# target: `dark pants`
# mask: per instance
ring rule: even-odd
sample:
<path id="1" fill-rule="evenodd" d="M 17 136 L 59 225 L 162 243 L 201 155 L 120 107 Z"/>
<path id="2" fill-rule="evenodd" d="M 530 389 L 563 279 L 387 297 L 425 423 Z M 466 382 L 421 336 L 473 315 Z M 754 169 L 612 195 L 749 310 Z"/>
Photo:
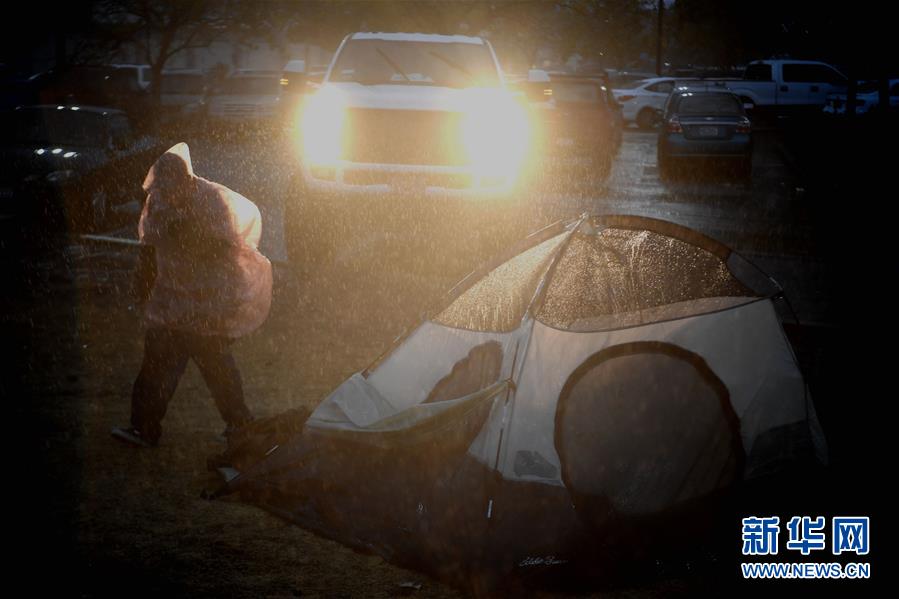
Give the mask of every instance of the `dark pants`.
<path id="1" fill-rule="evenodd" d="M 186 368 L 188 359 L 193 359 L 198 367 L 222 417 L 229 427 L 239 427 L 253 419 L 245 404 L 240 374 L 229 348 L 231 340 L 225 337 L 206 336 L 161 328 L 151 328 L 146 331 L 144 356 L 142 366 L 133 388 L 131 424 L 139 430 L 144 438 L 155 443 L 162 434 L 161 423 L 169 403 Z"/>

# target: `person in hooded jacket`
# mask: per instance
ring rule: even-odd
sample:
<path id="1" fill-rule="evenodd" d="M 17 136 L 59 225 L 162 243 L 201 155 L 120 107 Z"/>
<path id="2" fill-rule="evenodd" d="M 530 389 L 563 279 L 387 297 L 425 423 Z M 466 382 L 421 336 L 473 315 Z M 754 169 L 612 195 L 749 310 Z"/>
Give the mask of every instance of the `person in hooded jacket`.
<path id="1" fill-rule="evenodd" d="M 143 253 L 135 280 L 135 289 L 145 289 L 147 296 L 143 320 L 146 327 L 143 362 L 133 388 L 131 407 L 131 426 L 111 430 L 115 438 L 137 446 L 155 446 L 161 437 L 164 414 L 190 358 L 196 363 L 227 427 L 226 436 L 253 420 L 245 402 L 240 374 L 230 349 L 232 341 L 260 327 L 269 313 L 272 290 L 272 264 L 257 250 L 261 234 L 261 220 L 258 208 L 242 194 L 193 174 L 188 146 L 181 142 L 162 155 L 151 168 L 142 186 L 148 195 L 139 221 L 139 239 L 148 253 Z"/>

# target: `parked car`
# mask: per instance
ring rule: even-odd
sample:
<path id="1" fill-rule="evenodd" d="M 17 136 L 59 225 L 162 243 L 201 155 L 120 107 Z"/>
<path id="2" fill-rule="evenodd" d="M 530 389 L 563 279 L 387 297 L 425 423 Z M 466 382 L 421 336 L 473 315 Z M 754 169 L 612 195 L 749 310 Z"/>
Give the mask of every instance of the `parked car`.
<path id="1" fill-rule="evenodd" d="M 28 220 L 63 217 L 74 230 L 89 231 L 102 229 L 114 208 L 126 203 L 143 199 L 142 183 L 150 164 L 164 149 L 159 142 L 147 135 L 135 135 L 129 118 L 123 111 L 107 108 L 76 105 L 35 105 L 4 112 L 0 118 L 5 134 L 0 152 L 0 212 Z"/>
<path id="2" fill-rule="evenodd" d="M 221 81 L 213 90 L 207 102 L 207 117 L 213 122 L 250 125 L 271 124 L 282 116 L 280 108 L 282 89 L 280 72 L 259 70 L 240 70 Z"/>
<path id="3" fill-rule="evenodd" d="M 129 69 L 133 70 L 139 86 L 142 90 L 148 90 L 150 86 L 152 78 L 152 67 L 147 64 L 112 64 L 113 67 L 121 69 Z"/>
<path id="4" fill-rule="evenodd" d="M 656 125 L 659 120 L 666 101 L 669 95 L 679 80 L 671 77 L 655 77 L 635 82 L 633 87 L 613 90 L 615 98 L 622 108 L 622 117 L 626 123 L 635 123 L 642 129 L 649 129 Z"/>
<path id="5" fill-rule="evenodd" d="M 866 114 L 879 105 L 880 101 L 878 86 L 879 81 L 866 81 L 860 83 L 857 89 L 855 113 L 859 115 Z M 841 115 L 846 114 L 847 93 L 829 93 L 823 110 L 824 114 Z M 889 87 L 889 109 L 896 110 L 899 106 L 899 79 L 890 79 L 888 83 Z"/>
<path id="6" fill-rule="evenodd" d="M 208 92 L 207 77 L 203 71 L 198 69 L 185 69 L 183 70 L 167 70 L 162 72 L 160 78 L 160 107 L 163 119 L 168 122 L 185 120 L 205 116 L 205 108 L 206 96 Z"/>
<path id="7" fill-rule="evenodd" d="M 684 86 L 674 90 L 667 101 L 663 116 L 663 124 L 658 137 L 657 155 L 660 175 L 667 179 L 679 165 L 700 160 L 721 159 L 734 163 L 741 178 L 747 179 L 751 176 L 752 146 L 751 123 L 738 96 L 730 90 L 710 86 L 694 87 Z"/>
<path id="8" fill-rule="evenodd" d="M 292 59 L 286 63 L 282 70 L 280 82 L 285 92 L 293 94 L 304 94 L 306 90 L 306 69 L 305 60 L 301 59 Z"/>
<path id="9" fill-rule="evenodd" d="M 823 62 L 786 59 L 775 60 L 757 60 L 748 64 L 742 80 L 723 79 L 719 81 L 736 94 L 744 104 L 748 104 L 755 108 L 772 108 L 780 111 L 799 110 L 812 108 L 819 109 L 824 105 L 828 93 L 845 92 L 847 78 L 834 67 Z"/>
<path id="10" fill-rule="evenodd" d="M 530 70 L 526 86 L 528 98 L 531 103 L 535 131 L 539 146 L 538 154 L 541 159 L 552 159 L 556 157 L 588 157 L 598 172 L 604 173 L 608 171 L 621 143 L 622 123 L 620 108 L 600 78 L 562 73 L 550 73 L 540 70 Z"/>
<path id="11" fill-rule="evenodd" d="M 123 111 L 128 114 L 133 126 L 137 127 L 149 124 L 148 114 L 150 114 L 151 100 L 147 91 L 141 87 L 138 71 L 133 68 L 123 68 L 108 65 L 104 66 L 73 66 L 63 70 L 52 70 L 36 75 L 31 81 L 35 91 L 35 99 L 31 104 L 73 105 L 106 107 Z"/>

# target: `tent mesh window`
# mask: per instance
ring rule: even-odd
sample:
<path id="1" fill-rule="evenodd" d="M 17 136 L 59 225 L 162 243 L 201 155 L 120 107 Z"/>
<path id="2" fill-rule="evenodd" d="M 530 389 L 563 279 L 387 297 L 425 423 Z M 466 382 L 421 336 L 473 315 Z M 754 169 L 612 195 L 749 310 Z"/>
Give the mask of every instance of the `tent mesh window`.
<path id="1" fill-rule="evenodd" d="M 731 406 L 727 387 L 698 355 L 667 343 L 641 342 L 614 346 L 594 354 L 572 373 L 559 396 L 555 424 L 555 445 L 560 458 L 563 480 L 571 492 L 576 508 L 588 522 L 600 524 L 607 521 L 609 508 L 621 514 L 644 515 L 658 514 L 685 501 L 705 496 L 740 479 L 745 456 L 740 439 L 739 421 Z"/>
<path id="2" fill-rule="evenodd" d="M 495 268 L 486 276 L 469 288 L 432 320 L 437 323 L 452 327 L 478 331 L 505 332 L 517 329 L 555 250 L 567 235 L 563 233 L 542 242 Z"/>
<path id="3" fill-rule="evenodd" d="M 703 248 L 671 237 L 643 229 L 605 228 L 595 235 L 576 233 L 560 260 L 537 316 L 544 323 L 559 328 L 577 330 L 594 330 L 634 325 L 696 314 L 734 306 L 760 296 L 736 279 L 722 258 Z"/>
<path id="4" fill-rule="evenodd" d="M 493 384 L 499 379 L 503 360 L 503 352 L 501 344 L 495 341 L 491 341 L 476 346 L 462 359 L 455 363 L 450 373 L 439 380 L 423 403 L 430 403 L 464 397 L 486 388 Z"/>

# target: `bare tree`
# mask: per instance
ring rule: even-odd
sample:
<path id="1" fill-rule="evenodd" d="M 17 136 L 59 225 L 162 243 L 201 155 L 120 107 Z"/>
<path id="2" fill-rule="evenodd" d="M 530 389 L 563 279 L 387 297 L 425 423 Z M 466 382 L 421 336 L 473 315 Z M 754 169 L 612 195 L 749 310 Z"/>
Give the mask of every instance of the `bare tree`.
<path id="1" fill-rule="evenodd" d="M 180 52 L 192 48 L 202 48 L 217 40 L 224 40 L 251 45 L 261 40 L 277 41 L 283 25 L 279 17 L 286 3 L 271 2 L 262 4 L 235 0 L 182 0 L 166 2 L 156 2 L 149 0 L 97 0 L 94 7 L 94 19 L 101 33 L 95 37 L 109 45 L 134 44 L 152 71 L 151 94 L 158 100 L 160 92 L 160 76 L 169 60 Z"/>

